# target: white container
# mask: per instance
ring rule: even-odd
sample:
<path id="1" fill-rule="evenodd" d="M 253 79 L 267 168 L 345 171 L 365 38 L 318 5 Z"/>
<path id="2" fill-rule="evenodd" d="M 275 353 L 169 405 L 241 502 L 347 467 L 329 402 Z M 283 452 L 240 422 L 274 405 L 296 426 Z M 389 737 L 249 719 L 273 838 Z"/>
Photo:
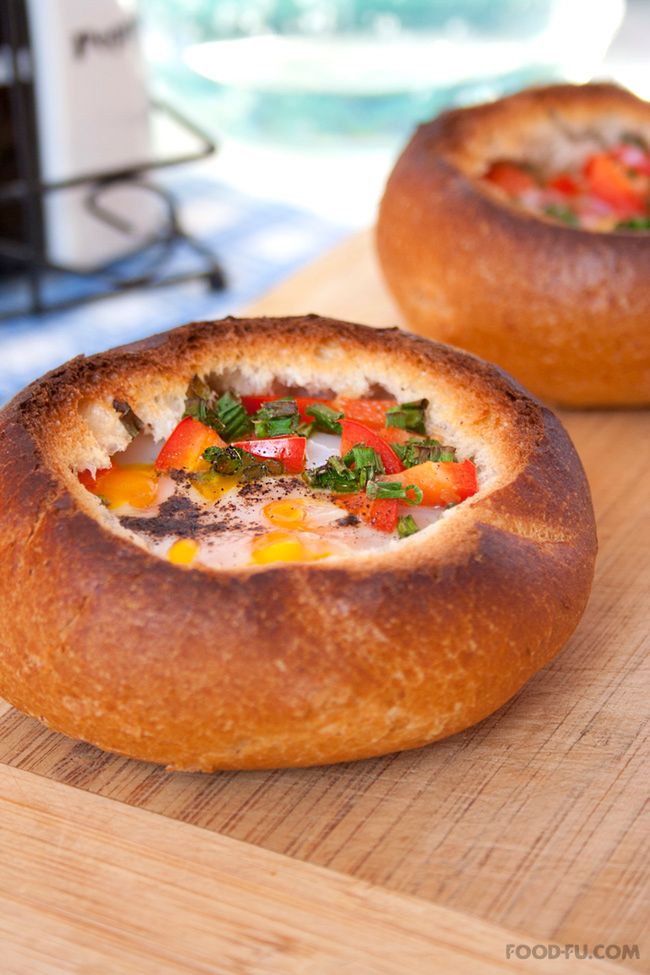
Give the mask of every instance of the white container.
<path id="1" fill-rule="evenodd" d="M 152 159 L 148 99 L 132 0 L 26 0 L 30 32 L 41 179 L 47 182 L 64 180 L 94 173 L 129 167 Z M 88 268 L 115 260 L 133 248 L 135 240 L 91 214 L 84 204 L 90 190 L 86 186 L 50 192 L 43 198 L 46 251 L 52 261 Z M 146 192 L 124 186 L 110 190 L 110 208 L 131 225 L 140 240 L 160 221 L 160 209 Z"/>

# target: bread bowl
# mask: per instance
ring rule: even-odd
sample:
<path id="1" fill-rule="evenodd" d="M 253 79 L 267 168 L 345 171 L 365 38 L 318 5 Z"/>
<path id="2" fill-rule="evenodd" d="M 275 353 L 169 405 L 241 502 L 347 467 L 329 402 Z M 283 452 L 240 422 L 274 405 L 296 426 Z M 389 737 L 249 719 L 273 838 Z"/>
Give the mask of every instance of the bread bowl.
<path id="1" fill-rule="evenodd" d="M 496 710 L 560 649 L 577 625 L 590 589 L 597 545 L 588 485 L 572 444 L 555 416 L 497 369 L 467 354 L 394 329 L 380 330 L 309 316 L 197 323 L 89 358 L 79 357 L 29 386 L 0 412 L 0 536 L 2 540 L 0 694 L 16 707 L 66 734 L 119 753 L 181 769 L 204 770 L 308 765 L 356 759 L 419 746 L 457 732 Z M 409 537 L 384 534 L 381 547 L 354 549 L 311 561 L 252 563 L 217 568 L 165 555 L 84 482 L 96 485 L 117 452 L 131 449 L 135 415 L 141 434 L 167 446 L 180 425 L 196 375 L 236 394 L 338 396 L 428 401 L 426 427 L 437 431 L 477 467 L 478 482 L 468 499 L 440 510 L 438 520 Z"/>
<path id="2" fill-rule="evenodd" d="M 526 387 L 548 401 L 571 406 L 632 406 L 650 403 L 650 253 L 648 171 L 643 171 L 639 205 L 646 216 L 632 221 L 626 214 L 640 211 L 623 207 L 620 216 L 599 229 L 598 219 L 564 224 L 561 217 L 572 218 L 571 199 L 553 177 L 580 174 L 590 157 L 611 157 L 630 136 L 640 141 L 650 147 L 650 104 L 609 83 L 579 86 L 561 85 L 527 90 L 496 102 L 445 113 L 418 129 L 398 161 L 388 181 L 379 213 L 376 242 L 384 276 L 410 327 L 418 333 L 463 347 L 504 367 Z M 564 205 L 545 205 L 540 212 L 514 199 L 485 177 L 494 165 L 506 162 L 532 167 Z M 625 166 L 613 174 L 626 180 Z"/>

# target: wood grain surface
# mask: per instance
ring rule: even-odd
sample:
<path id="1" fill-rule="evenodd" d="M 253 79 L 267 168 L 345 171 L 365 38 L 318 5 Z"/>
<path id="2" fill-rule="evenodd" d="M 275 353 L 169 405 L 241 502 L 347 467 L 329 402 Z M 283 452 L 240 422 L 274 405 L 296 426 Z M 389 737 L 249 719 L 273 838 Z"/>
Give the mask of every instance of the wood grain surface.
<path id="1" fill-rule="evenodd" d="M 422 750 L 354 764 L 305 770 L 201 775 L 179 774 L 107 754 L 53 733 L 11 709 L 0 710 L 0 762 L 243 841 L 380 886 L 431 903 L 543 942 L 639 944 L 642 958 L 624 963 L 645 972 L 650 958 L 650 834 L 647 807 L 648 780 L 650 568 L 650 416 L 646 411 L 563 413 L 590 480 L 599 527 L 600 552 L 592 599 L 579 629 L 559 657 L 495 715 L 469 731 Z M 373 324 L 395 324 L 399 319 L 379 280 L 367 235 L 349 242 L 259 302 L 253 312 L 273 314 L 314 311 Z"/>
<path id="2" fill-rule="evenodd" d="M 521 936 L 442 908 L 196 828 L 83 793 L 25 772 L 0 767 L 0 865 L 0 938 L 5 946 L 0 962 L 3 975 L 58 975 L 70 971 L 105 975 L 163 975 L 167 973 L 246 973 L 250 975 L 314 975 L 325 972 L 352 975 L 399 975 L 440 971 L 452 975 L 497 975 L 502 972 L 507 944 L 519 944 Z M 625 971 L 607 961 L 595 961 L 588 970 L 601 975 Z M 531 963 L 514 957 L 509 970 L 520 973 L 531 971 Z M 572 973 L 584 970 L 580 960 L 571 960 L 565 970 Z M 532 971 L 549 971 L 548 964 L 532 965 Z"/>

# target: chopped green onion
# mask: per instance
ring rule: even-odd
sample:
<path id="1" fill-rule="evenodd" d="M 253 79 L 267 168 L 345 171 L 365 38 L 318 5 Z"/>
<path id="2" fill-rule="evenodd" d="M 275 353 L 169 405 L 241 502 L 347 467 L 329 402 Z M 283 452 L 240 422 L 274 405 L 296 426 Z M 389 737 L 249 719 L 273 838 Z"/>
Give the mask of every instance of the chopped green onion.
<path id="1" fill-rule="evenodd" d="M 216 412 L 223 425 L 222 438 L 229 442 L 239 439 L 250 432 L 251 424 L 247 413 L 239 397 L 235 397 L 226 391 L 216 402 Z"/>
<path id="2" fill-rule="evenodd" d="M 348 468 L 342 458 L 333 455 L 328 458 L 325 464 L 311 471 L 307 471 L 303 476 L 305 480 L 311 487 L 328 489 L 334 493 L 353 493 L 359 491 L 359 476 L 357 472 Z"/>
<path id="3" fill-rule="evenodd" d="M 120 420 L 122 424 L 131 437 L 134 437 L 143 430 L 143 424 L 139 417 L 134 412 L 127 402 L 114 399 L 112 404 L 114 409 L 120 414 Z"/>
<path id="4" fill-rule="evenodd" d="M 304 412 L 313 418 L 316 429 L 326 432 L 340 434 L 342 429 L 339 421 L 343 418 L 344 414 L 334 410 L 324 404 L 314 403 L 306 407 Z"/>
<path id="5" fill-rule="evenodd" d="M 621 221 L 616 224 L 614 230 L 650 230 L 650 216 L 640 216 L 638 217 L 634 217 L 627 220 Z"/>
<path id="6" fill-rule="evenodd" d="M 400 500 L 412 505 L 418 505 L 422 503 L 423 497 L 423 493 L 421 489 L 415 485 L 404 485 L 397 481 L 372 481 L 367 485 L 366 492 L 369 499 L 376 500 Z"/>
<path id="7" fill-rule="evenodd" d="M 296 434 L 304 437 L 308 439 L 312 434 L 315 427 L 314 423 L 301 422 L 296 430 Z"/>
<path id="8" fill-rule="evenodd" d="M 404 538 L 417 533 L 419 529 L 415 521 L 411 515 L 403 515 L 398 518 L 397 527 L 397 531 L 400 538 Z"/>
<path id="9" fill-rule="evenodd" d="M 422 504 L 423 498 L 423 493 L 421 489 L 415 485 L 407 485 L 406 490 L 407 492 L 411 492 L 415 495 L 414 498 L 409 497 L 408 494 L 406 500 L 409 505 L 416 506 Z"/>
<path id="10" fill-rule="evenodd" d="M 242 464 L 242 456 L 244 452 L 241 449 L 230 446 L 225 448 L 217 447 L 209 447 L 203 453 L 202 458 L 212 465 L 213 470 L 218 473 L 228 475 L 237 473 L 241 470 Z"/>
<path id="11" fill-rule="evenodd" d="M 426 398 L 419 400 L 400 404 L 387 410 L 386 415 L 386 427 L 395 427 L 419 433 L 425 434 L 425 411 L 429 402 Z"/>
<path id="12" fill-rule="evenodd" d="M 184 416 L 190 416 L 202 423 L 216 430 L 224 440 L 229 441 L 237 439 L 249 433 L 251 428 L 251 423 L 240 399 L 227 392 L 220 396 L 202 380 L 198 376 L 194 376 L 188 387 L 186 398 Z"/>
<path id="13" fill-rule="evenodd" d="M 383 463 L 379 455 L 374 449 L 363 444 L 357 444 L 342 458 L 334 455 L 329 457 L 326 463 L 315 469 L 305 473 L 304 478 L 312 487 L 328 489 L 335 493 L 353 493 L 361 490 L 377 476 L 385 472 Z"/>
<path id="14" fill-rule="evenodd" d="M 283 398 L 273 401 L 264 403 L 253 417 L 255 436 L 261 438 L 291 435 L 295 433 L 300 423 L 300 417 L 296 401 L 291 398 Z"/>
<path id="15" fill-rule="evenodd" d="M 373 480 L 378 475 L 385 473 L 385 469 L 380 455 L 371 447 L 361 444 L 357 444 L 350 449 L 343 458 L 344 464 L 349 468 L 353 468 L 355 474 L 357 478 L 358 489 L 363 489 L 369 481 Z"/>
<path id="16" fill-rule="evenodd" d="M 645 139 L 639 134 L 631 132 L 626 132 L 621 135 L 621 142 L 626 144 L 633 145 L 647 152 L 648 150 L 648 145 Z"/>
<path id="17" fill-rule="evenodd" d="M 215 394 L 204 381 L 195 375 L 188 385 L 185 403 L 184 417 L 190 416 L 200 422 L 215 429 L 220 435 L 223 431 L 223 424 L 214 406 Z"/>
<path id="18" fill-rule="evenodd" d="M 240 475 L 244 481 L 256 480 L 267 476 L 278 475 L 284 473 L 284 466 L 279 460 L 272 458 L 258 459 L 242 449 L 231 445 L 225 448 L 215 447 L 208 447 L 203 454 L 203 458 L 211 464 L 212 473 L 224 475 Z"/>
<path id="19" fill-rule="evenodd" d="M 412 439 L 404 444 L 395 443 L 391 445 L 405 468 L 409 468 L 428 461 L 439 462 L 456 460 L 454 448 L 442 445 L 438 440 L 430 438 Z"/>
<path id="20" fill-rule="evenodd" d="M 547 215 L 564 223 L 569 226 L 578 226 L 579 222 L 577 215 L 569 207 L 553 204 L 545 206 L 543 212 Z"/>
<path id="21" fill-rule="evenodd" d="M 213 391 L 205 381 L 201 379 L 198 375 L 194 375 L 189 384 L 186 393 L 186 399 L 198 399 L 209 400 L 213 395 Z"/>

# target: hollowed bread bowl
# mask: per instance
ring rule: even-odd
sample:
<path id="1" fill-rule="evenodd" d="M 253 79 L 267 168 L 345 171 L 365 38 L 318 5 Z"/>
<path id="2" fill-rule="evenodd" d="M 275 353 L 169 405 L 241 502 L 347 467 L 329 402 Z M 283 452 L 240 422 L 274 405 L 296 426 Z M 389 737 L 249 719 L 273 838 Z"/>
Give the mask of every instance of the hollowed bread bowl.
<path id="1" fill-rule="evenodd" d="M 499 370 L 463 352 L 393 329 L 380 330 L 309 316 L 197 323 L 89 358 L 79 357 L 32 384 L 0 412 L 0 536 L 3 556 L 0 589 L 0 694 L 18 708 L 63 733 L 119 753 L 181 769 L 204 770 L 308 765 L 356 759 L 423 745 L 470 726 L 498 708 L 557 653 L 576 627 L 590 591 L 596 545 L 589 490 L 577 454 L 557 418 Z M 379 552 L 310 563 L 216 571 L 170 564 L 129 533 L 78 481 L 77 471 L 103 467 L 128 438 L 112 403 L 126 400 L 157 439 L 165 438 L 180 417 L 186 386 L 193 375 L 211 375 L 241 393 L 266 391 L 279 381 L 287 389 L 330 390 L 357 397 L 380 387 L 399 400 L 427 397 L 437 427 L 478 465 L 479 492 L 445 513 L 436 524 Z"/>
<path id="2" fill-rule="evenodd" d="M 504 367 L 532 392 L 551 402 L 573 406 L 632 406 L 650 403 L 650 232 L 600 232 L 572 227 L 514 205 L 481 178 L 492 162 L 504 159 L 536 166 L 551 172 L 579 167 L 585 156 L 636 132 L 650 146 L 650 105 L 624 90 L 606 83 L 581 86 L 562 85 L 528 90 L 492 103 L 445 113 L 418 129 L 390 175 L 380 209 L 377 231 L 378 253 L 385 278 L 410 327 L 418 333 L 463 347 Z"/>

